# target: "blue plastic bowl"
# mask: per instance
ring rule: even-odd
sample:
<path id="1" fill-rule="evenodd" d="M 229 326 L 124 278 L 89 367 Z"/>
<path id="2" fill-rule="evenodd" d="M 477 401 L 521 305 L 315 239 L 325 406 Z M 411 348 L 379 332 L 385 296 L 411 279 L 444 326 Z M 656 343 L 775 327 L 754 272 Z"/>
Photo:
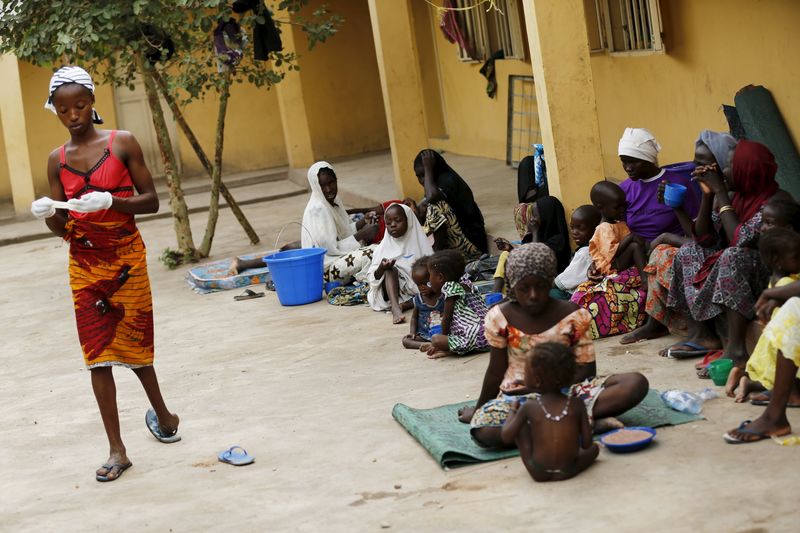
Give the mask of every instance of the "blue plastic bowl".
<path id="1" fill-rule="evenodd" d="M 600 442 L 611 451 L 615 453 L 628 453 L 638 451 L 646 447 L 652 442 L 656 435 L 656 431 L 651 427 L 636 426 L 638 427 L 627 427 L 611 431 L 606 433 L 600 437 Z M 651 435 L 642 439 L 642 440 L 626 444 L 611 444 L 606 441 L 607 437 L 624 430 L 638 430 L 645 431 Z"/>
<path id="2" fill-rule="evenodd" d="M 487 306 L 491 306 L 503 300 L 503 294 L 498 292 L 492 292 L 485 295 L 485 302 Z"/>

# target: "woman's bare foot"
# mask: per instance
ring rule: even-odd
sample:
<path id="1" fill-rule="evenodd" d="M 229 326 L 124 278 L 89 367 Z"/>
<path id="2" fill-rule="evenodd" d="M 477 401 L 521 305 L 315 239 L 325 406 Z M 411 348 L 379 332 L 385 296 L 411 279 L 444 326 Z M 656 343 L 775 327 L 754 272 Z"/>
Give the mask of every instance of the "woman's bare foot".
<path id="1" fill-rule="evenodd" d="M 230 266 L 228 270 L 228 276 L 233 276 L 238 275 L 239 271 L 239 262 L 238 258 L 234 258 L 232 261 Z"/>
<path id="2" fill-rule="evenodd" d="M 735 398 L 737 391 L 740 385 L 741 381 L 744 376 L 744 369 L 734 366 L 730 372 L 728 376 L 727 381 L 725 387 L 725 392 L 728 397 Z"/>
<path id="3" fill-rule="evenodd" d="M 657 338 L 667 335 L 670 331 L 664 325 L 651 317 L 648 318 L 644 325 L 621 338 L 620 343 L 624 345 Z"/>
<path id="4" fill-rule="evenodd" d="M 430 342 L 426 342 L 422 344 L 421 344 L 419 348 L 420 351 L 422 352 L 426 352 L 426 353 L 431 349 L 432 345 Z"/>
<path id="5" fill-rule="evenodd" d="M 399 306 L 392 306 L 391 312 L 393 319 L 393 324 L 402 324 L 406 320 L 401 307 Z"/>
<path id="6" fill-rule="evenodd" d="M 434 349 L 436 348 L 431 348 L 427 353 L 427 357 L 430 359 L 435 359 L 447 357 L 456 355 L 455 353 L 448 351 L 443 351 Z"/>
<path id="7" fill-rule="evenodd" d="M 624 427 L 624 425 L 621 421 L 614 417 L 606 417 L 595 420 L 593 432 L 596 433 L 604 433 L 616 429 L 620 429 Z"/>
<path id="8" fill-rule="evenodd" d="M 119 453 L 111 453 L 105 464 L 96 470 L 96 477 L 98 481 L 113 481 L 120 477 L 124 471 L 133 465 L 124 452 Z"/>
<path id="9" fill-rule="evenodd" d="M 762 390 L 764 388 L 757 382 L 751 381 L 745 373 L 740 379 L 736 391 L 734 399 L 735 403 L 742 403 L 748 401 L 751 393 Z"/>

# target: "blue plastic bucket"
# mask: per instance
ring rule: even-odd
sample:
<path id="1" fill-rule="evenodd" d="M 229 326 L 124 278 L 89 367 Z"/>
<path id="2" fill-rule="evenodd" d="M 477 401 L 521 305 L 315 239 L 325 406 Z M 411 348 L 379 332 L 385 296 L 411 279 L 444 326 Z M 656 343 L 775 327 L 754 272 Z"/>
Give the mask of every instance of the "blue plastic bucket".
<path id="1" fill-rule="evenodd" d="M 269 268 L 280 303 L 285 306 L 303 305 L 321 300 L 323 284 L 323 260 L 327 250 L 321 248 L 308 248 L 283 251 L 264 257 L 264 261 Z"/>

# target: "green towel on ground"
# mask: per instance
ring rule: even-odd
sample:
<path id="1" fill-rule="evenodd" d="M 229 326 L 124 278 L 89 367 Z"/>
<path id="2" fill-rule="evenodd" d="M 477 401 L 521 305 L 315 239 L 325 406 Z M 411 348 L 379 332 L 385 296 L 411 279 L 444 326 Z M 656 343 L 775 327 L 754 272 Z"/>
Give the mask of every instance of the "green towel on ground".
<path id="1" fill-rule="evenodd" d="M 519 452 L 515 449 L 502 450 L 482 448 L 470 437 L 469 426 L 458 421 L 457 412 L 462 406 L 475 404 L 469 401 L 428 409 L 414 409 L 403 404 L 395 404 L 392 415 L 431 455 L 443 468 L 447 468 L 517 456 Z M 682 424 L 703 418 L 700 416 L 687 414 L 672 410 L 661 399 L 658 391 L 650 390 L 645 398 L 640 404 L 617 418 L 627 426 L 642 426 L 657 427 Z"/>

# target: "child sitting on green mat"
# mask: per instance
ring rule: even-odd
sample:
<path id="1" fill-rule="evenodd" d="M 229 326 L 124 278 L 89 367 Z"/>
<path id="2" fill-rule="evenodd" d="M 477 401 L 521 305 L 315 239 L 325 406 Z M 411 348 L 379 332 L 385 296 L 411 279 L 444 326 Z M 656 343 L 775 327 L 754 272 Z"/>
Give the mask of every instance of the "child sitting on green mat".
<path id="1" fill-rule="evenodd" d="M 520 397 L 511 406 L 510 413 L 501 430 L 501 436 L 504 444 L 517 446 L 524 465 L 534 480 L 539 482 L 565 480 L 573 477 L 590 466 L 598 456 L 599 449 L 592 439 L 592 429 L 584 403 L 574 396 L 563 394 L 562 389 L 569 390 L 576 368 L 575 356 L 571 348 L 562 344 L 546 342 L 535 345 L 527 354 L 524 375 L 525 385 L 533 392 Z"/>

